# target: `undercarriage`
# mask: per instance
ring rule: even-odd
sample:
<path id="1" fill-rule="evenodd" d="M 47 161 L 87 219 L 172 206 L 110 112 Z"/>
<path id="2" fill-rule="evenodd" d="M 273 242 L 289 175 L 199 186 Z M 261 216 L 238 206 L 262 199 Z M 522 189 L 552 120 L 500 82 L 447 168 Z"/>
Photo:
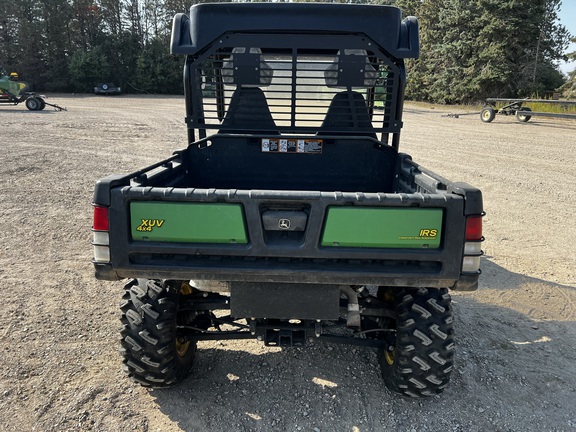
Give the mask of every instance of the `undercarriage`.
<path id="1" fill-rule="evenodd" d="M 395 313 L 392 307 L 381 301 L 364 286 L 358 286 L 353 292 L 358 293 L 352 304 L 345 295 L 338 299 L 338 317 L 332 320 L 289 318 L 270 318 L 260 317 L 238 318 L 231 314 L 231 297 L 217 293 L 197 292 L 184 298 L 179 306 L 177 328 L 180 337 L 196 341 L 243 339 L 256 339 L 263 342 L 267 346 L 292 347 L 304 346 L 308 343 L 323 342 L 348 344 L 394 350 L 394 343 L 386 340 L 385 336 L 394 335 L 393 331 L 381 329 L 381 323 L 383 319 L 395 320 Z"/>
<path id="2" fill-rule="evenodd" d="M 446 289 L 361 286 L 311 286 L 292 284 L 261 284 L 232 286 L 230 295 L 219 292 L 200 291 L 188 281 L 133 279 L 126 285 L 122 313 L 121 343 L 125 370 L 131 378 L 145 386 L 166 387 L 182 381 L 190 374 L 199 341 L 255 339 L 273 347 L 301 347 L 311 343 L 339 343 L 375 348 L 382 376 L 388 389 L 406 396 L 415 397 L 431 396 L 440 393 L 448 383 L 453 366 L 454 338 L 450 297 Z M 269 290 L 283 292 L 284 296 L 255 295 Z M 236 312 L 249 309 L 254 313 L 240 316 Z M 305 293 L 317 292 L 315 301 L 306 301 L 313 298 Z M 264 311 L 274 311 L 275 315 L 266 318 Z M 236 301 L 235 292 L 237 288 L 240 301 Z M 294 299 L 289 302 L 284 301 L 291 295 Z M 315 310 L 320 303 L 325 305 Z"/>

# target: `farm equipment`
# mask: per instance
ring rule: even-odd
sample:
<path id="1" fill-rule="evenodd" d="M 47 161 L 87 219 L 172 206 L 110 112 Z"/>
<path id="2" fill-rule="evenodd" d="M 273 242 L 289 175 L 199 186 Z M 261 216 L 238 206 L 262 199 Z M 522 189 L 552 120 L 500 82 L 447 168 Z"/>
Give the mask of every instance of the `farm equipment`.
<path id="1" fill-rule="evenodd" d="M 515 115 L 519 122 L 528 122 L 533 116 L 539 116 L 572 119 L 576 119 L 576 114 L 564 113 L 538 112 L 534 112 L 528 107 L 522 106 L 527 103 L 552 104 L 567 106 L 576 106 L 576 101 L 551 100 L 543 99 L 520 99 L 498 98 L 487 98 L 485 106 L 480 113 L 481 122 L 488 123 L 492 122 L 497 114 L 507 115 L 505 116 Z M 504 106 L 497 108 L 497 103 L 504 103 Z"/>
<path id="2" fill-rule="evenodd" d="M 55 108 L 55 110 L 61 111 L 66 109 L 57 105 L 46 102 L 46 97 L 35 92 L 26 91 L 29 87 L 27 83 L 18 80 L 18 74 L 13 72 L 9 75 L 0 75 L 0 103 L 16 105 L 24 102 L 27 108 L 32 111 L 39 111 L 44 110 L 47 105 Z"/>

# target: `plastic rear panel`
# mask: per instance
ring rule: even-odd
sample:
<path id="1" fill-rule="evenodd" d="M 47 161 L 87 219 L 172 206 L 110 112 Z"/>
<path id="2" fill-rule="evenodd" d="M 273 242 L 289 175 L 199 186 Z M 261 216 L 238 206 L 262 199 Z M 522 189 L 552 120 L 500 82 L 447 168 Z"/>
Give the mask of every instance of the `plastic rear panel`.
<path id="1" fill-rule="evenodd" d="M 133 240 L 142 241 L 189 243 L 215 243 L 246 244 L 248 240 L 246 232 L 242 206 L 238 204 L 195 203 L 155 202 L 144 202 L 136 201 L 130 203 L 131 225 L 131 235 Z"/>
<path id="2" fill-rule="evenodd" d="M 333 207 L 328 209 L 322 240 L 322 246 L 336 247 L 345 246 L 351 247 L 436 249 L 440 247 L 442 228 L 443 213 L 442 209 L 420 209 L 416 208 L 404 209 L 353 207 Z"/>

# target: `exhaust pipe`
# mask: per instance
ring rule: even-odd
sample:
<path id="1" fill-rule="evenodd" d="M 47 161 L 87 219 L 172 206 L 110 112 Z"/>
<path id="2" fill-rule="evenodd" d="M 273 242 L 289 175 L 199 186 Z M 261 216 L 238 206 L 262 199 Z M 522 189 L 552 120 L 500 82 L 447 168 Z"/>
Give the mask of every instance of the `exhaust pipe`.
<path id="1" fill-rule="evenodd" d="M 347 327 L 355 327 L 359 328 L 361 325 L 361 319 L 359 311 L 358 295 L 356 291 L 350 286 L 341 286 L 340 291 L 345 294 L 348 299 L 347 316 Z"/>

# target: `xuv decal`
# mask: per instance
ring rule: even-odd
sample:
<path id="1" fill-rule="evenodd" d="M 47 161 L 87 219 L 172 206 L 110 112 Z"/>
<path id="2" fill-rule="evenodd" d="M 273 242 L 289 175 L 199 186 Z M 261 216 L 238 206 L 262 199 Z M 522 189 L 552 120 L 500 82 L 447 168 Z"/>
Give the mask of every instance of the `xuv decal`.
<path id="1" fill-rule="evenodd" d="M 155 228 L 161 228 L 163 225 L 165 221 L 164 219 L 141 219 L 141 224 L 135 229 L 138 231 L 151 232 Z"/>

